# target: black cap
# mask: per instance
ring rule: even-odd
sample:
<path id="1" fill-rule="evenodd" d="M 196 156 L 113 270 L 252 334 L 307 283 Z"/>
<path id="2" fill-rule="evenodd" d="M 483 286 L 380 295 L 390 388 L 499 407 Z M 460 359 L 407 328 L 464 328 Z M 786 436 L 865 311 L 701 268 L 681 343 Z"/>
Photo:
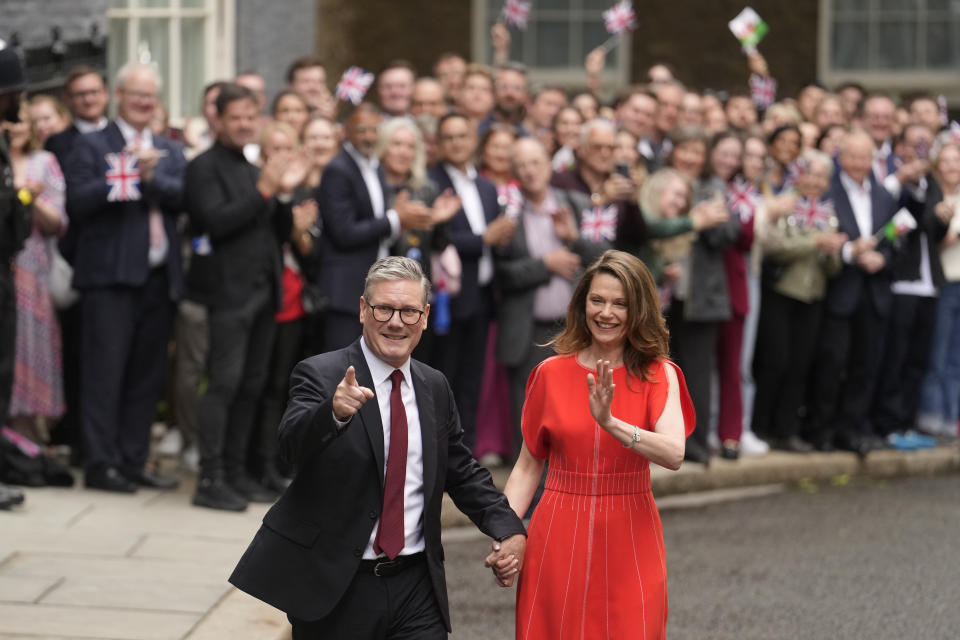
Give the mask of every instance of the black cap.
<path id="1" fill-rule="evenodd" d="M 0 94 L 17 92 L 25 89 L 27 84 L 22 62 L 17 52 L 0 41 Z"/>

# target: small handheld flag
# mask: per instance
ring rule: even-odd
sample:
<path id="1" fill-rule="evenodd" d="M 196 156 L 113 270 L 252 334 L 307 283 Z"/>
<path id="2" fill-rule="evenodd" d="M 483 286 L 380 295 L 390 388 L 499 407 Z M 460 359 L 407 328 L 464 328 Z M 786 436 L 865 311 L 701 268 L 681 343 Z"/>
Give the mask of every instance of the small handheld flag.
<path id="1" fill-rule="evenodd" d="M 950 124 L 950 136 L 953 142 L 960 143 L 960 124 L 956 121 L 952 121 Z"/>
<path id="2" fill-rule="evenodd" d="M 878 241 L 884 238 L 891 242 L 917 228 L 917 223 L 915 219 L 906 208 L 902 208 L 874 235 Z"/>
<path id="3" fill-rule="evenodd" d="M 603 14 L 605 28 L 612 36 L 600 46 L 605 50 L 608 51 L 614 48 L 619 42 L 623 35 L 636 27 L 636 16 L 630 0 L 623 0 L 610 8 L 604 11 Z"/>
<path id="4" fill-rule="evenodd" d="M 597 242 L 606 240 L 612 242 L 616 239 L 616 233 L 618 217 L 618 210 L 616 205 L 610 205 L 606 207 L 596 207 L 583 211 L 580 228 L 581 234 L 587 239 Z"/>
<path id="5" fill-rule="evenodd" d="M 769 28 L 752 7 L 746 7 L 732 20 L 728 24 L 731 31 L 740 42 L 745 51 L 748 53 L 754 51 L 759 43 L 768 32 Z"/>
<path id="6" fill-rule="evenodd" d="M 758 109 L 766 109 L 775 101 L 777 86 L 776 80 L 768 76 L 762 76 L 758 74 L 751 74 L 749 82 L 752 100 Z"/>
<path id="7" fill-rule="evenodd" d="M 790 221 L 795 226 L 809 229 L 826 230 L 831 228 L 831 220 L 834 213 L 834 207 L 831 200 L 821 200 L 814 198 L 799 197 Z"/>
<path id="8" fill-rule="evenodd" d="M 344 72 L 336 88 L 335 94 L 338 99 L 350 102 L 355 105 L 359 104 L 363 99 L 374 79 L 374 74 L 365 71 L 361 68 L 353 65 Z"/>
<path id="9" fill-rule="evenodd" d="M 726 202 L 728 210 L 738 217 L 742 222 L 749 222 L 754 217 L 761 195 L 756 186 L 751 182 L 739 176 L 732 181 L 727 186 Z"/>
<path id="10" fill-rule="evenodd" d="M 532 2 L 521 0 L 506 0 L 500 15 L 502 21 L 521 30 L 526 30 Z"/>
<path id="11" fill-rule="evenodd" d="M 140 179 L 137 156 L 130 153 L 122 152 L 118 153 L 109 153 L 105 155 L 106 169 L 106 183 L 108 187 L 107 201 L 112 202 L 120 202 L 137 201 L 141 200 Z"/>

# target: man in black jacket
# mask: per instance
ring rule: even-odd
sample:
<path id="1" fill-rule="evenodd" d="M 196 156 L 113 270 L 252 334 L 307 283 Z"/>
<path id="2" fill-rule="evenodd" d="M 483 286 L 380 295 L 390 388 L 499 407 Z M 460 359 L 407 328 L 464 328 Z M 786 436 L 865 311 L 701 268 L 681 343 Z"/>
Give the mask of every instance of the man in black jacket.
<path id="1" fill-rule="evenodd" d="M 262 171 L 244 159 L 243 147 L 254 139 L 258 115 L 256 97 L 250 90 L 232 83 L 222 87 L 216 103 L 219 123 L 217 142 L 187 166 L 184 201 L 196 236 L 187 284 L 187 297 L 208 307 L 209 333 L 209 386 L 198 407 L 198 441 L 202 474 L 192 503 L 210 508 L 243 511 L 249 501 L 271 501 L 276 497 L 247 475 L 245 460 L 258 400 L 265 384 L 275 327 L 274 315 L 281 302 L 281 243 L 290 235 L 292 220 L 290 194 L 307 172 L 304 157 L 287 152 L 273 155 Z"/>

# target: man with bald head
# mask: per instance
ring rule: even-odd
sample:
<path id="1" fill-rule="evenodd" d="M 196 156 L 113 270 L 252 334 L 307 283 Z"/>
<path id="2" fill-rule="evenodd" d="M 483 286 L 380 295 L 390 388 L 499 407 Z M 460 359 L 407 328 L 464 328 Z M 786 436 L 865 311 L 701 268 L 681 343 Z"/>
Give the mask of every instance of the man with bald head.
<path id="1" fill-rule="evenodd" d="M 162 389 L 165 355 L 173 318 L 174 303 L 182 288 L 177 218 L 181 211 L 185 161 L 182 145 L 151 133 L 150 126 L 160 89 L 160 79 L 153 66 L 131 63 L 119 69 L 115 84 L 117 118 L 101 130 L 80 136 L 64 168 L 67 190 L 67 212 L 76 234 L 73 286 L 82 292 L 82 334 L 80 423 L 86 446 L 86 486 L 114 492 L 135 492 L 139 486 L 173 488 L 176 483 L 145 468 L 148 456 L 150 428 Z M 116 169 L 129 174 L 117 179 Z"/>
<path id="2" fill-rule="evenodd" d="M 381 108 L 386 115 L 394 117 L 410 115 L 411 103 L 416 75 L 412 65 L 408 62 L 399 60 L 390 63 L 377 77 L 377 89 Z"/>
<path id="3" fill-rule="evenodd" d="M 894 200 L 872 175 L 874 141 L 871 135 L 862 131 L 854 131 L 843 138 L 839 151 L 839 168 L 832 179 L 829 196 L 835 206 L 840 232 L 851 238 L 842 248 L 843 267 L 839 275 L 830 282 L 827 293 L 816 368 L 809 405 L 811 418 L 809 440 L 822 449 L 836 447 L 864 455 L 877 444 L 865 423 L 877 366 L 881 334 L 892 305 L 890 265 L 894 249 L 887 240 L 878 240 L 876 235 L 893 216 L 897 206 Z"/>
<path id="4" fill-rule="evenodd" d="M 412 97 L 411 114 L 416 117 L 422 113 L 426 113 L 438 119 L 444 116 L 448 109 L 443 86 L 436 78 L 424 77 L 417 80 L 414 86 Z"/>

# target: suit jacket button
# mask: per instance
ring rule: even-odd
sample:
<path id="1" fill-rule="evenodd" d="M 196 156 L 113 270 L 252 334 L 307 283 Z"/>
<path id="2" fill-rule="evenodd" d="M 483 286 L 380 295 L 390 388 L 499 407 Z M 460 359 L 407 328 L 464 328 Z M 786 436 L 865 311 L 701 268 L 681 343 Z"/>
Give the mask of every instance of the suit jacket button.
<path id="1" fill-rule="evenodd" d="M 353 551 L 355 557 L 362 557 L 362 551 L 359 549 L 354 549 L 354 553 Z"/>
<path id="2" fill-rule="evenodd" d="M 368 515 L 371 520 L 375 520 L 376 518 L 376 514 L 374 511 L 370 511 Z"/>

